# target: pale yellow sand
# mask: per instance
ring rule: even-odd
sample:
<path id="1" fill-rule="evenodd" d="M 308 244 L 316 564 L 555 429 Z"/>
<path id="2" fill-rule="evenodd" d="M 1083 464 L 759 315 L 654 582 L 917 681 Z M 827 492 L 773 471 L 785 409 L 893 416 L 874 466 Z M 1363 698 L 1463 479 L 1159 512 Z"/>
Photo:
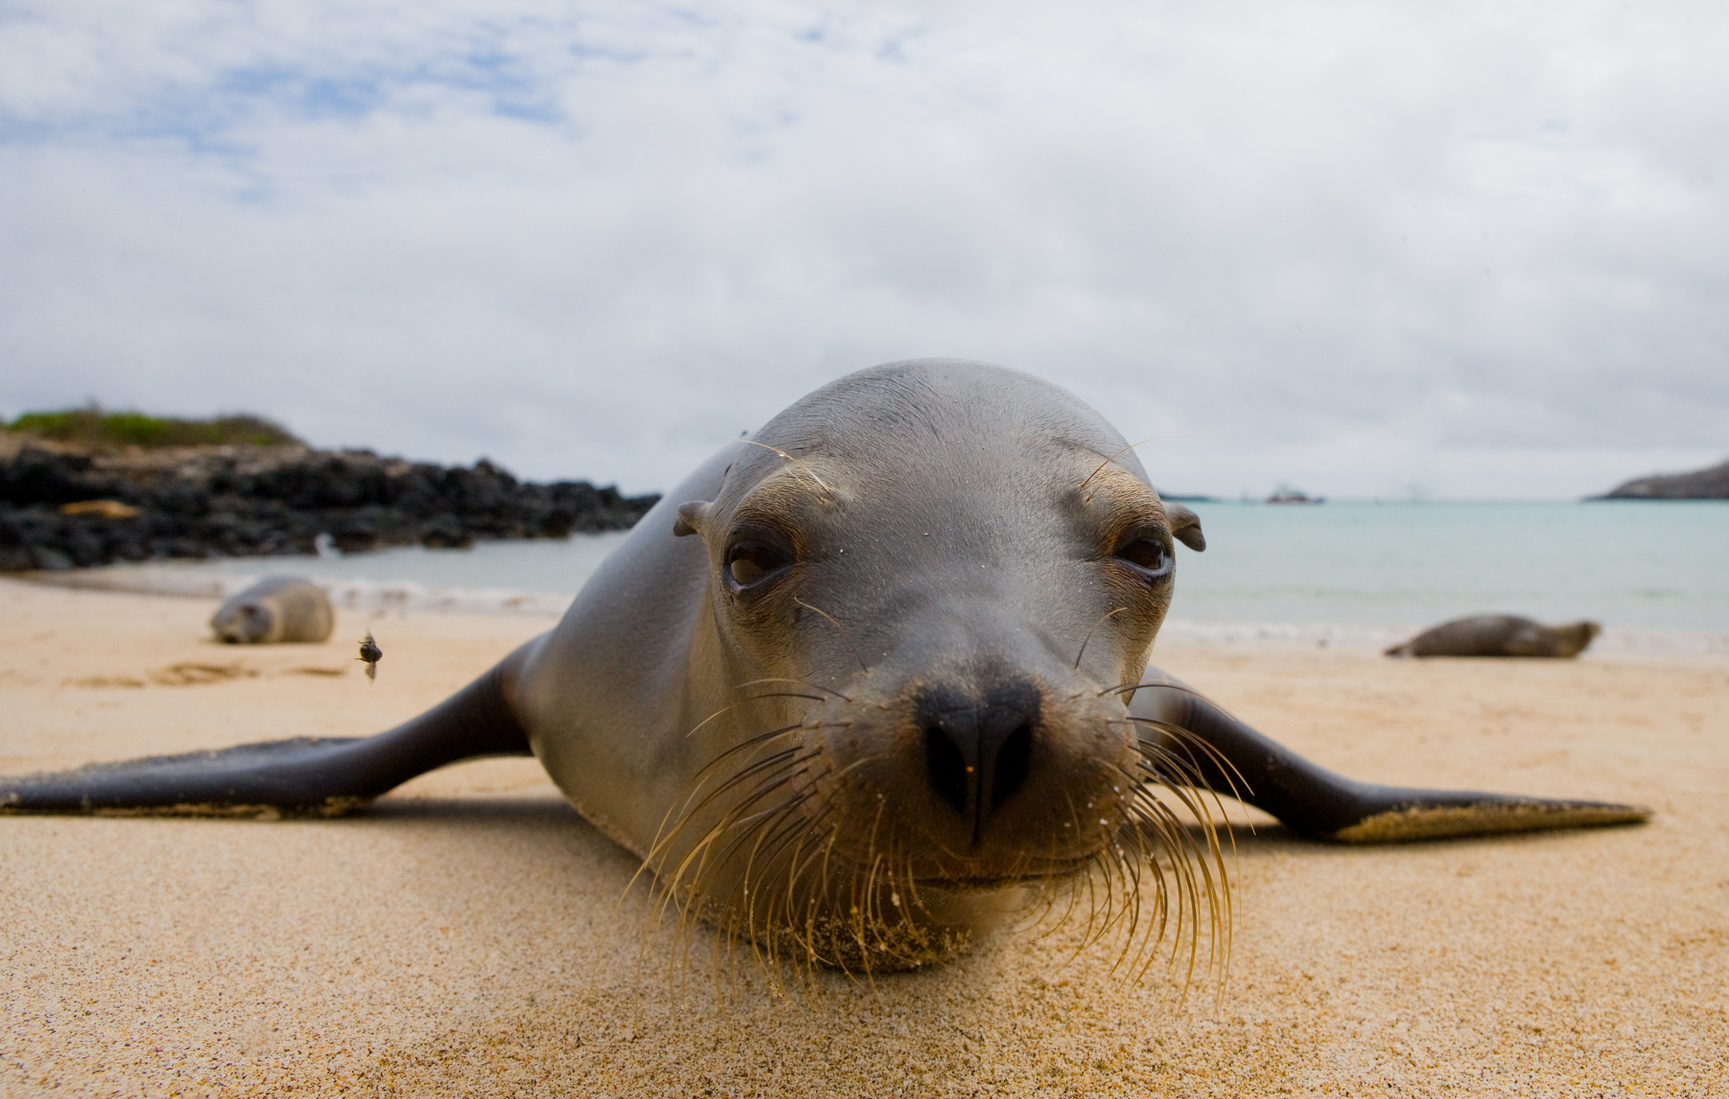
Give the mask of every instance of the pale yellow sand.
<path id="1" fill-rule="evenodd" d="M 620 902 L 635 863 L 564 807 L 531 760 L 481 762 L 423 778 L 351 819 L 278 821 L 0 817 L 0 1093 L 7 1095 L 1314 1095 L 1729 1096 L 1729 662 L 1715 657 L 1557 663 L 1389 661 L 1369 652 L 1187 644 L 1160 649 L 1160 662 L 1290 745 L 1356 777 L 1638 801 L 1658 810 L 1649 826 L 1366 850 L 1297 844 L 1276 828 L 1238 837 L 1234 955 L 1229 979 L 1199 978 L 1180 1002 L 1181 975 L 1157 967 L 1137 986 L 1108 974 L 1112 952 L 1098 947 L 1065 964 L 1074 937 L 998 936 L 957 965 L 863 985 L 832 975 L 779 994 L 749 961 L 717 986 L 708 931 L 698 931 L 685 980 L 665 964 L 671 936 L 644 929 L 650 905 L 640 889 Z M 433 703 L 549 620 L 475 616 L 343 617 L 330 645 L 236 650 L 202 641 L 209 603 L 57 590 L 0 581 L 0 773 L 295 735 L 374 732 Z M 350 657 L 368 625 L 388 653 L 373 685 Z"/>

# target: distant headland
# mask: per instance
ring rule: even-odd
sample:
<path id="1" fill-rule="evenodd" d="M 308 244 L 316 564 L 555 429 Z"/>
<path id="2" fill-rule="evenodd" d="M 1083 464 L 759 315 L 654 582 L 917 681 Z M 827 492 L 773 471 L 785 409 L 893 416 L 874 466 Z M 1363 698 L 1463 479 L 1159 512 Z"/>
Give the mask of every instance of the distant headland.
<path id="1" fill-rule="evenodd" d="M 381 457 L 369 450 L 321 450 L 310 447 L 279 425 L 250 414 L 191 421 L 90 408 L 25 414 L 0 429 L 0 571 L 53 570 L 154 559 L 313 553 L 329 545 L 348 552 L 416 544 L 439 548 L 465 547 L 478 539 L 565 537 L 572 533 L 630 528 L 659 496 L 622 497 L 615 488 L 580 482 L 524 483 L 484 458 L 467 468 Z"/>
<path id="2" fill-rule="evenodd" d="M 1729 499 L 1729 459 L 1717 465 L 1706 469 L 1685 473 L 1652 475 L 1629 480 L 1604 495 L 1587 498 L 1598 500 L 1624 499 L 1664 500 L 1709 499 Z"/>

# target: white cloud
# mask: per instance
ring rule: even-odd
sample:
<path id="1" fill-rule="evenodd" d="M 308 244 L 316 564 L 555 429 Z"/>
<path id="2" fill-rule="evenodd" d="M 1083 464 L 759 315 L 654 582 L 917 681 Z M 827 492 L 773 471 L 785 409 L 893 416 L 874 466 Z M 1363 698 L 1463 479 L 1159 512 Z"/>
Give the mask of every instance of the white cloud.
<path id="1" fill-rule="evenodd" d="M 278 416 L 309 438 L 464 462 L 484 452 L 529 476 L 587 476 L 638 490 L 669 487 L 708 450 L 836 373 L 891 358 L 935 354 L 999 360 L 1070 385 L 1130 436 L 1182 435 L 1142 452 L 1167 487 L 1234 495 L 1288 479 L 1329 495 L 1533 496 L 1594 492 L 1627 475 L 1712 461 L 1729 450 L 1729 263 L 1724 212 L 1727 15 L 1709 5 L 1464 4 L 1410 9 L 1351 3 L 905 6 L 742 3 L 696 8 L 609 3 L 56 3 L 0 16 L 0 412 L 100 399 L 185 414 L 246 407 Z"/>

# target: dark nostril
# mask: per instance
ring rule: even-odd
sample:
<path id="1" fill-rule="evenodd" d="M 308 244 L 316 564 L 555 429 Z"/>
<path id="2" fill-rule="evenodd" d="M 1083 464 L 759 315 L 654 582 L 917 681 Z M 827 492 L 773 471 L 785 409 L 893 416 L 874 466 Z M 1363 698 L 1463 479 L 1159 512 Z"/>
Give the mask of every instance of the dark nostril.
<path id="1" fill-rule="evenodd" d="M 919 699 L 916 718 L 923 733 L 929 778 L 934 792 L 961 815 L 979 819 L 998 809 L 1024 785 L 1029 773 L 1034 737 L 1040 714 L 1040 692 L 1030 684 L 1011 684 L 992 688 L 978 701 L 953 691 L 933 692 Z"/>
<path id="2" fill-rule="evenodd" d="M 990 809 L 996 810 L 1023 785 L 1027 777 L 1033 739 L 1033 722 L 1015 711 L 997 711 L 1011 716 L 1017 721 L 1003 738 L 992 767 Z"/>
<path id="3" fill-rule="evenodd" d="M 974 768 L 944 722 L 931 722 L 924 725 L 926 755 L 931 784 L 938 796 L 961 814 L 970 815 L 970 794 L 973 784 L 971 780 Z"/>

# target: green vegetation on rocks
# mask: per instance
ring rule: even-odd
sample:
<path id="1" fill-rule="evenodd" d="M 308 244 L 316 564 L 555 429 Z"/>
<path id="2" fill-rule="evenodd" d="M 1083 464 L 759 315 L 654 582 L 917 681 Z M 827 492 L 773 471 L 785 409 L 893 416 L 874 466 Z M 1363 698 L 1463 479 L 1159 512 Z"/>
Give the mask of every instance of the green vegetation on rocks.
<path id="1" fill-rule="evenodd" d="M 198 420 L 151 416 L 131 411 L 107 411 L 93 405 L 79 409 L 25 413 L 6 426 L 10 431 L 59 442 L 96 448 L 243 445 L 265 446 L 302 442 L 278 424 L 256 416 L 241 414 Z"/>

